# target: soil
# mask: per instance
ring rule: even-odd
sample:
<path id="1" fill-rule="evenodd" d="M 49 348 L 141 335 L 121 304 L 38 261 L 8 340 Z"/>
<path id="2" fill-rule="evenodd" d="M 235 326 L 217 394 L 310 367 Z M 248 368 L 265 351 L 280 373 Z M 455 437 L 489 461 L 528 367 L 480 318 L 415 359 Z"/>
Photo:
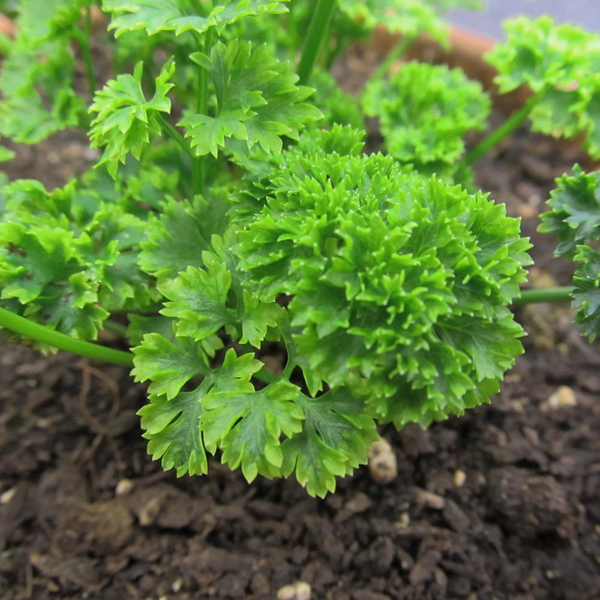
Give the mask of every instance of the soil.
<path id="1" fill-rule="evenodd" d="M 401 431 L 383 430 L 396 455 L 399 473 L 395 480 L 384 487 L 373 482 L 366 467 L 339 483 L 338 492 L 323 500 L 312 499 L 293 481 L 259 481 L 249 487 L 241 476 L 212 461 L 210 476 L 178 479 L 148 458 L 135 413 L 145 402 L 145 387 L 133 385 L 125 368 L 102 365 L 64 354 L 45 357 L 27 348 L 2 346 L 0 353 L 0 597 L 6 600 L 43 599 L 274 599 L 283 586 L 302 580 L 310 585 L 313 600 L 464 599 L 470 600 L 589 599 L 600 597 L 600 347 L 581 340 L 568 308 L 540 306 L 517 313 L 529 333 L 526 355 L 520 358 L 493 403 L 424 430 L 410 426 Z M 534 239 L 536 265 L 531 278 L 536 285 L 569 282 L 568 265 L 551 261 L 552 241 L 535 234 L 539 213 L 556 177 L 584 158 L 574 150 L 523 130 L 478 167 L 477 183 L 523 219 L 523 231 Z M 75 156 L 76 169 L 83 169 L 87 160 L 80 136 L 69 133 L 20 154 L 10 177 L 38 175 L 52 185 L 74 173 L 57 172 L 57 165 L 75 164 L 63 154 Z"/>

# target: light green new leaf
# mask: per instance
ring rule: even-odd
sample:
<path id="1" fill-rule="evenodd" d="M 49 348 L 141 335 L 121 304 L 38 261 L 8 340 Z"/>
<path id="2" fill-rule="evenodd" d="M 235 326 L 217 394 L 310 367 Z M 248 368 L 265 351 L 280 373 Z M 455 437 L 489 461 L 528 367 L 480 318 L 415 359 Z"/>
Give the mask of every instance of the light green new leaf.
<path id="1" fill-rule="evenodd" d="M 405 65 L 387 81 L 375 80 L 368 84 L 361 100 L 366 116 L 379 117 L 381 130 L 389 153 L 400 161 L 420 165 L 431 163 L 454 165 L 464 152 L 466 134 L 470 131 L 484 130 L 492 102 L 478 82 L 470 81 L 461 70 L 422 63 L 412 62 Z"/>
<path id="2" fill-rule="evenodd" d="M 522 17 L 505 22 L 507 41 L 496 45 L 486 58 L 498 71 L 497 82 L 502 93 L 510 92 L 527 83 L 534 93 L 533 106 L 530 116 L 533 130 L 558 137 L 574 138 L 581 134 L 587 134 L 584 146 L 593 157 L 600 157 L 600 78 L 597 74 L 600 63 L 600 36 L 570 24 L 556 24 L 548 15 L 535 20 Z"/>
<path id="3" fill-rule="evenodd" d="M 354 21 L 358 22 L 371 29 L 378 25 L 384 26 L 393 33 L 400 33 L 410 37 L 416 36 L 423 33 L 428 33 L 437 40 L 443 43 L 447 41 L 447 26 L 439 17 L 434 6 L 422 0 L 339 0 L 339 9 Z"/>
<path id="4" fill-rule="evenodd" d="M 156 80 L 156 90 L 151 100 L 147 101 L 142 88 L 143 62 L 137 64 L 133 75 L 119 75 L 116 80 L 109 81 L 103 89 L 96 94 L 94 101 L 89 111 L 98 114 L 92 123 L 90 134 L 92 147 L 105 148 L 100 165 L 106 164 L 112 176 L 116 178 L 119 162 L 124 164 L 128 153 L 140 160 L 143 149 L 150 143 L 151 137 L 161 135 L 161 127 L 157 118 L 158 113 L 171 113 L 171 102 L 167 95 L 174 85 L 169 82 L 175 71 L 174 61 L 169 61 L 164 66 Z"/>

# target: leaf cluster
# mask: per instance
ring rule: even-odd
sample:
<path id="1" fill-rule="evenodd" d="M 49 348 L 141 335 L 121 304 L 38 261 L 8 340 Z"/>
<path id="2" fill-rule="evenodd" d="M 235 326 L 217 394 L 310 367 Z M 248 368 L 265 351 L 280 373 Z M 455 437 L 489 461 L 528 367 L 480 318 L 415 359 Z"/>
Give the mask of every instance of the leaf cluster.
<path id="1" fill-rule="evenodd" d="M 471 131 L 479 131 L 485 128 L 491 105 L 490 99 L 479 83 L 468 79 L 461 70 L 415 62 L 404 64 L 389 80 L 376 79 L 368 84 L 362 97 L 363 110 L 368 117 L 378 117 L 387 152 L 402 163 L 409 163 L 422 168 L 428 166 L 443 170 L 455 165 L 465 152 L 465 136 Z"/>
<path id="2" fill-rule="evenodd" d="M 581 135 L 585 135 L 584 148 L 595 158 L 600 157 L 600 81 L 600 36 L 570 24 L 555 24 L 552 18 L 545 16 L 535 20 L 523 17 L 508 21 L 505 25 L 507 41 L 499 44 L 487 55 L 487 59 L 499 72 L 496 80 L 502 93 L 510 92 L 524 85 L 529 85 L 534 95 L 534 100 L 531 121 L 534 130 L 557 137 L 575 138 Z"/>
<path id="3" fill-rule="evenodd" d="M 543 215 L 540 231 L 556 234 L 559 242 L 555 255 L 575 261 L 578 265 L 574 278 L 573 307 L 577 312 L 575 321 L 582 325 L 583 333 L 592 341 L 600 332 L 600 254 L 596 246 L 600 239 L 600 171 L 585 174 L 580 167 L 575 165 L 572 175 L 565 175 L 557 179 L 557 187 L 552 193 L 548 204 L 551 210 Z"/>
<path id="4" fill-rule="evenodd" d="M 0 134 L 21 143 L 34 144 L 67 127 L 79 125 L 85 114 L 85 105 L 74 89 L 75 65 L 71 41 L 77 37 L 83 10 L 91 5 L 91 0 L 23 0 L 19 4 L 16 22 L 18 34 L 15 40 L 7 48 L 9 53 L 5 60 L 0 77 L 0 87 L 3 97 L 0 103 Z"/>

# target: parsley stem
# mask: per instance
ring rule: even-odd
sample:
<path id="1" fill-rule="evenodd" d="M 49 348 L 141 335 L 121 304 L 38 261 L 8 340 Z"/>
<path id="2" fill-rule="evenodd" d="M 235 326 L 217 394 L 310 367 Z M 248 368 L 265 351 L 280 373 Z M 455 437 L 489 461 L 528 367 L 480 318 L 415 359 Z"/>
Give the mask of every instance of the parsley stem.
<path id="1" fill-rule="evenodd" d="M 190 147 L 183 136 L 179 132 L 176 128 L 172 125 L 159 113 L 157 113 L 157 119 L 162 128 L 185 152 L 187 154 L 193 158 L 195 158 L 193 153 Z"/>
<path id="2" fill-rule="evenodd" d="M 47 327 L 33 322 L 27 319 L 0 307 L 0 326 L 4 327 L 23 336 L 49 345 L 61 350 L 67 351 L 81 356 L 127 367 L 132 367 L 134 354 L 113 349 L 100 345 L 76 339 Z"/>
<path id="3" fill-rule="evenodd" d="M 538 100 L 538 96 L 532 96 L 525 104 L 525 105 L 515 112 L 500 126 L 495 130 L 478 145 L 467 154 L 463 162 L 469 166 L 484 156 L 521 125 L 529 116 L 536 105 Z"/>
<path id="4" fill-rule="evenodd" d="M 406 51 L 414 42 L 415 38 L 411 36 L 403 36 L 388 54 L 373 74 L 371 78 L 373 81 L 385 78 L 387 74 L 393 65 Z"/>
<path id="5" fill-rule="evenodd" d="M 92 18 L 91 7 L 87 8 L 85 18 L 85 26 L 83 31 L 79 30 L 74 30 L 74 38 L 78 41 L 81 51 L 85 67 L 90 97 L 93 99 L 97 88 L 97 82 L 94 70 L 94 62 L 91 48 L 92 26 Z"/>
<path id="6" fill-rule="evenodd" d="M 554 288 L 523 290 L 522 289 L 520 297 L 514 300 L 513 305 L 517 306 L 536 303 L 555 302 L 570 302 L 572 299 L 573 287 L 557 287 Z"/>
<path id="7" fill-rule="evenodd" d="M 329 32 L 329 28 L 336 2 L 335 0 L 315 0 L 316 4 L 309 27 L 304 48 L 298 68 L 299 83 L 304 86 L 309 80 L 316 62 L 317 57 L 323 44 L 327 38 Z"/>

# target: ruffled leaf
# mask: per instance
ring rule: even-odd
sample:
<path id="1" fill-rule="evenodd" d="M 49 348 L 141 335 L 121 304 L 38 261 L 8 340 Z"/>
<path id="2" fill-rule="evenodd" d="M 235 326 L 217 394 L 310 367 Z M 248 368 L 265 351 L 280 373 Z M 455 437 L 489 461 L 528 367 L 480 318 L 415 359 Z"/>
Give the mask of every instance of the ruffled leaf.
<path id="1" fill-rule="evenodd" d="M 106 164 L 112 176 L 116 177 L 119 163 L 124 164 L 126 157 L 130 154 L 139 161 L 143 150 L 149 144 L 152 137 L 161 136 L 161 127 L 156 116 L 161 113 L 171 113 L 171 102 L 167 95 L 174 85 L 169 82 L 175 71 L 174 61 L 168 61 L 155 81 L 156 89 L 152 100 L 147 100 L 142 88 L 143 64 L 138 62 L 133 75 L 126 74 L 118 76 L 116 80 L 109 81 L 103 89 L 96 94 L 94 101 L 89 111 L 98 114 L 92 123 L 90 134 L 92 147 L 105 148 L 100 165 Z"/>

